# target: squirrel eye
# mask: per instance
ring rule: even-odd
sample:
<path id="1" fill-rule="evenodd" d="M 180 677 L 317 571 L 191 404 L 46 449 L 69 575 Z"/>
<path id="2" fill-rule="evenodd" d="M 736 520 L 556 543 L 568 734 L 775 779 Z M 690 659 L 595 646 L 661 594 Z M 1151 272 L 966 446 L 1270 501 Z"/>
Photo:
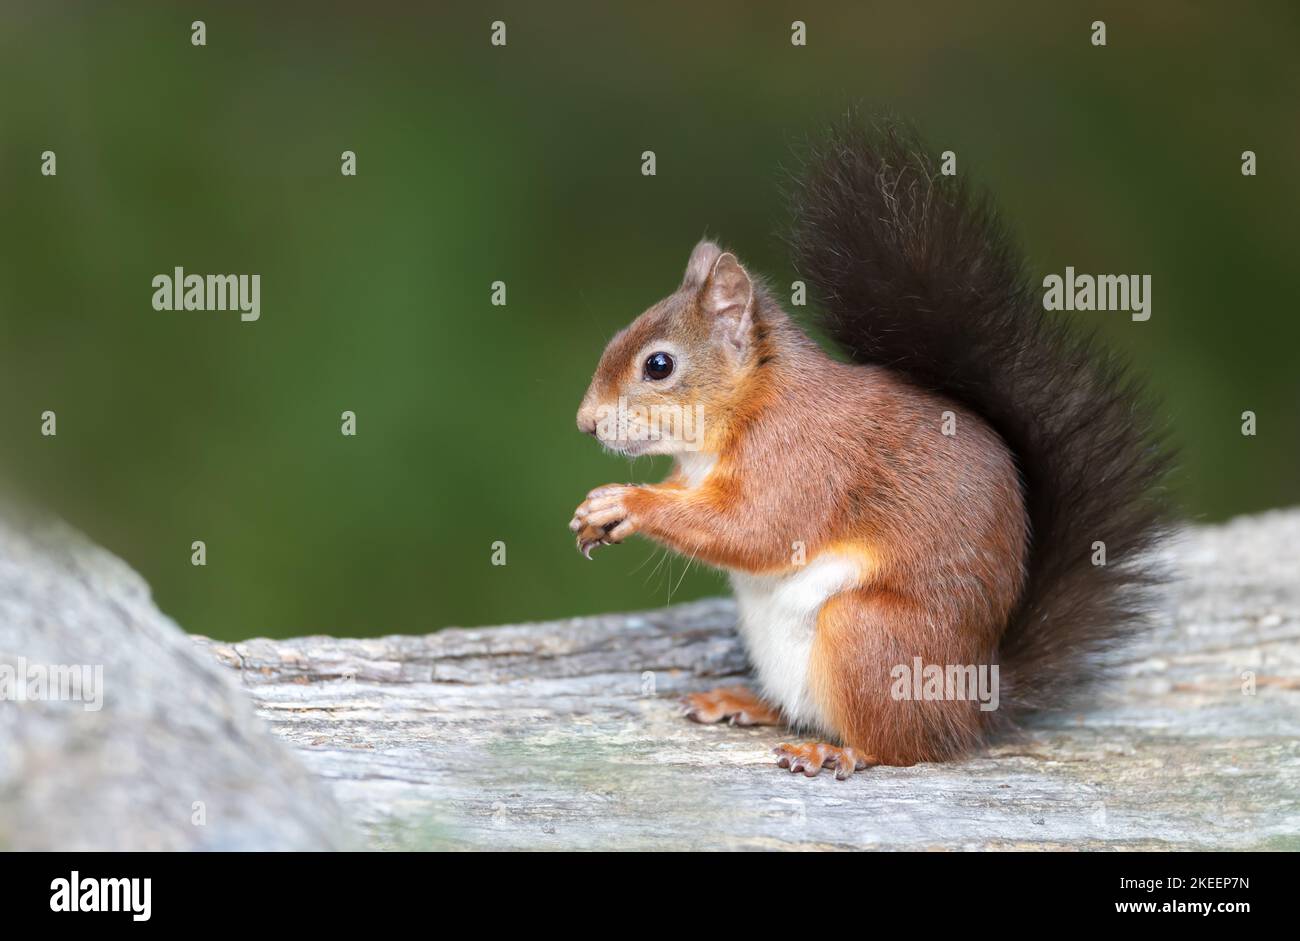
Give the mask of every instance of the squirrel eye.
<path id="1" fill-rule="evenodd" d="M 652 380 L 662 380 L 668 377 L 674 370 L 674 360 L 669 354 L 662 352 L 657 352 L 650 355 L 645 362 L 645 377 Z"/>

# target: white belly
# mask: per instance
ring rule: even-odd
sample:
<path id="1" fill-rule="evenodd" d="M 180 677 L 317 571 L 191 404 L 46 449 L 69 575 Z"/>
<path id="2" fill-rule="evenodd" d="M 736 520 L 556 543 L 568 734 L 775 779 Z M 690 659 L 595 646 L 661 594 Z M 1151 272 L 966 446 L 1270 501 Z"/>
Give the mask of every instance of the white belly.
<path id="1" fill-rule="evenodd" d="M 760 691 L 771 702 L 780 706 L 792 724 L 824 729 L 828 726 L 820 707 L 811 697 L 808 678 L 808 668 L 818 612 L 826 600 L 860 580 L 861 574 L 858 561 L 849 557 L 824 553 L 791 574 L 770 576 L 731 572 L 731 579 L 739 611 L 739 628 L 755 671 Z"/>

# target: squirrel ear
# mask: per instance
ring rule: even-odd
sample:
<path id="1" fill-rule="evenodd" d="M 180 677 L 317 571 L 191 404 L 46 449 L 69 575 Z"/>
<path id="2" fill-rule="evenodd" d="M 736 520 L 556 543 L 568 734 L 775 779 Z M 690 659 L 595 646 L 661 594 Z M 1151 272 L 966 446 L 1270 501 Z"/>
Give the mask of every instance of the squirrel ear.
<path id="1" fill-rule="evenodd" d="M 752 282 L 748 274 L 733 253 L 725 252 L 717 257 L 700 294 L 699 302 L 702 310 L 717 326 L 730 344 L 738 351 L 743 351 L 749 343 L 753 324 L 754 299 Z"/>
<path id="2" fill-rule="evenodd" d="M 713 242 L 703 238 L 694 248 L 689 259 L 682 285 L 683 288 L 697 288 L 703 285 L 718 258 L 722 253 L 720 248 Z"/>

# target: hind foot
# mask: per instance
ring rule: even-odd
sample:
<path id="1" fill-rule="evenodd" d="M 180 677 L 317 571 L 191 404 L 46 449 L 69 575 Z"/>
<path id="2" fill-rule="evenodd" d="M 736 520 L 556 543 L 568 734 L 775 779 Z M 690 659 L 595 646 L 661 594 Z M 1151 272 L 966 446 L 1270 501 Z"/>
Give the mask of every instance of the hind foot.
<path id="1" fill-rule="evenodd" d="M 778 757 L 778 767 L 787 768 L 792 773 L 802 772 L 809 777 L 815 777 L 824 768 L 835 768 L 835 777 L 839 780 L 847 779 L 856 771 L 864 769 L 878 762 L 868 756 L 862 756 L 850 748 L 843 748 L 823 743 L 806 743 L 799 745 L 782 744 L 772 750 Z"/>
<path id="2" fill-rule="evenodd" d="M 742 686 L 718 687 L 708 692 L 689 694 L 682 699 L 683 715 L 696 722 L 711 724 L 726 721 L 738 726 L 779 725 L 782 721 L 779 711 L 765 702 L 750 690 Z"/>

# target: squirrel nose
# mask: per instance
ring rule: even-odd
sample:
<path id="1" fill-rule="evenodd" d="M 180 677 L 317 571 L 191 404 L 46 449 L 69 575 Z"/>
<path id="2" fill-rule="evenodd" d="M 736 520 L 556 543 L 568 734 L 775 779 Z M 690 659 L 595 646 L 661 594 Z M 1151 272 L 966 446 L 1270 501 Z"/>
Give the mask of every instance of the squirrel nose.
<path id="1" fill-rule="evenodd" d="M 579 412 L 577 418 L 577 426 L 580 431 L 595 437 L 597 429 L 597 423 L 594 417 L 589 414 L 585 410 Z"/>

